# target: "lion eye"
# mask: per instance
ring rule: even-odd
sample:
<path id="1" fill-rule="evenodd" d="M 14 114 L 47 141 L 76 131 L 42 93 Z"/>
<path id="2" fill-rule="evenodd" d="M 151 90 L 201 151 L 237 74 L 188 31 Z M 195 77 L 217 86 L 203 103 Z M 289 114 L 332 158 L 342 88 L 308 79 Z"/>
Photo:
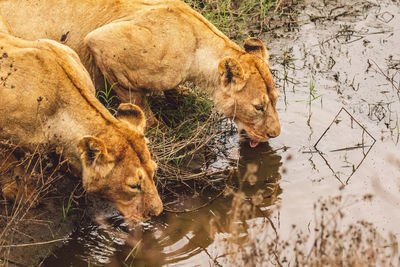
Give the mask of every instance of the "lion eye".
<path id="1" fill-rule="evenodd" d="M 260 105 L 255 105 L 255 109 L 258 111 L 264 112 L 264 106 Z"/>
<path id="2" fill-rule="evenodd" d="M 134 190 L 138 190 L 141 191 L 141 186 L 139 185 L 129 185 L 130 188 Z"/>

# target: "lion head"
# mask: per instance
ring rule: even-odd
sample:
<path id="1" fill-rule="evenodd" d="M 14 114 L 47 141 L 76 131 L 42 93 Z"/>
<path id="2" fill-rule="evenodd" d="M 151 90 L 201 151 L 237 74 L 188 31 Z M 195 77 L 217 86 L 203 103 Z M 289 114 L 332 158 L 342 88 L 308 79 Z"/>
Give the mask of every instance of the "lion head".
<path id="1" fill-rule="evenodd" d="M 221 109 L 224 115 L 232 119 L 237 124 L 239 132 L 245 132 L 250 141 L 250 146 L 255 147 L 261 142 L 266 142 L 269 138 L 278 136 L 280 133 L 280 125 L 276 108 L 276 104 L 279 94 L 275 86 L 271 72 L 268 63 L 268 54 L 264 45 L 260 39 L 252 37 L 246 40 L 244 44 L 245 52 L 237 57 L 225 57 L 219 62 L 218 69 L 222 87 L 217 95 L 216 100 L 217 104 Z"/>
<path id="2" fill-rule="evenodd" d="M 78 145 L 82 166 L 83 176 L 82 174 L 83 185 L 87 192 L 94 193 L 113 202 L 122 213 L 128 221 L 142 221 L 153 215 L 158 215 L 162 212 L 163 206 L 153 179 L 154 173 L 156 168 L 156 164 L 150 157 L 143 131 L 145 127 L 145 118 L 143 112 L 138 106 L 131 104 L 121 104 L 118 109 L 119 129 L 119 134 L 110 134 L 105 133 L 98 136 L 85 136 L 79 141 Z"/>

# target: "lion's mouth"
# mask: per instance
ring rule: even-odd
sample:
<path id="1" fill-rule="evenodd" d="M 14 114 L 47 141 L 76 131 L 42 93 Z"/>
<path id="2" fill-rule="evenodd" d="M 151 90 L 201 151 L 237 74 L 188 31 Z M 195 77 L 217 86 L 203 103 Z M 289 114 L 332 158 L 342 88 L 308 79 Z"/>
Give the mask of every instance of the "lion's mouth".
<path id="1" fill-rule="evenodd" d="M 251 138 L 247 132 L 243 129 L 240 131 L 240 135 L 241 139 L 249 142 L 249 146 L 252 148 L 253 148 L 257 147 L 260 143 L 260 141 L 258 141 L 255 139 Z"/>
<path id="2" fill-rule="evenodd" d="M 249 143 L 250 147 L 253 148 L 257 147 L 259 144 L 259 142 L 255 141 L 251 139 L 250 138 Z"/>

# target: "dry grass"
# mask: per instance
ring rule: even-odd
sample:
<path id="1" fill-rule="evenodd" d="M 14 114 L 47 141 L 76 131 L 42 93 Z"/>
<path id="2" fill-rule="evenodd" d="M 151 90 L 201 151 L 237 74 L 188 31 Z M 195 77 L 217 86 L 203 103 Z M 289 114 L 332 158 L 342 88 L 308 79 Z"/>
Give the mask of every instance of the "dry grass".
<path id="1" fill-rule="evenodd" d="M 331 266 L 399 266 L 400 262 L 398 242 L 395 235 L 390 234 L 386 237 L 379 233 L 375 225 L 363 220 L 345 224 L 345 209 L 360 201 L 368 201 L 373 197 L 367 194 L 360 200 L 338 196 L 318 201 L 314 206 L 314 221 L 310 223 L 308 231 L 305 232 L 294 225 L 288 239 L 282 239 L 276 229 L 273 222 L 267 218 L 262 218 L 255 219 L 257 205 L 239 193 L 235 193 L 230 215 L 231 219 L 229 234 L 221 234 L 217 235 L 215 243 L 219 255 L 215 255 L 215 261 L 224 266 L 236 265 L 245 266 L 310 266 L 314 267 Z"/>
<path id="2" fill-rule="evenodd" d="M 15 247 L 21 246 L 14 244 L 28 240 L 29 242 L 24 246 L 35 245 L 36 242 L 25 228 L 36 224 L 49 226 L 47 222 L 30 216 L 31 209 L 38 205 L 41 199 L 52 193 L 55 189 L 54 184 L 64 177 L 62 169 L 66 169 L 66 163 L 62 158 L 62 153 L 58 154 L 52 149 L 46 146 L 38 146 L 31 152 L 25 151 L 20 147 L 7 141 L 0 141 L 0 148 L 0 183 L 3 193 L 14 192 L 15 201 L 0 200 L 0 257 L 2 265 L 7 266 L 11 250 Z"/>
<path id="3" fill-rule="evenodd" d="M 223 149 L 226 142 L 223 137 L 228 131 L 232 134 L 231 127 L 227 127 L 228 120 L 214 111 L 213 103 L 208 96 L 200 93 L 189 92 L 186 96 L 168 100 L 159 95 L 152 97 L 149 101 L 153 111 L 158 118 L 165 125 L 148 130 L 147 136 L 150 140 L 149 145 L 152 156 L 158 164 L 158 169 L 156 176 L 159 192 L 163 200 L 165 210 L 177 212 L 186 211 L 173 208 L 170 204 L 184 195 L 197 196 L 205 194 L 219 195 L 225 187 L 226 180 L 231 173 L 228 166 L 222 169 L 213 168 L 209 165 L 216 160 L 216 155 L 220 149 Z M 200 207 L 193 207 L 189 210 L 196 209 Z"/>
<path id="4" fill-rule="evenodd" d="M 400 253 L 398 241 L 398 237 L 391 233 L 384 235 L 376 226 L 365 220 L 354 221 L 348 214 L 350 209 L 361 202 L 368 202 L 373 200 L 373 195 L 367 194 L 361 197 L 350 196 L 344 197 L 340 195 L 317 200 L 313 207 L 314 218 L 304 230 L 304 226 L 293 225 L 289 233 L 281 233 L 276 225 L 277 221 L 270 219 L 272 214 L 279 213 L 280 206 L 276 202 L 278 195 L 279 180 L 272 183 L 265 189 L 250 194 L 243 190 L 245 184 L 252 184 L 251 174 L 257 169 L 250 164 L 246 168 L 243 177 L 236 186 L 225 191 L 233 197 L 230 211 L 220 216 L 216 216 L 210 223 L 210 237 L 215 239 L 212 247 L 207 250 L 211 252 L 210 259 L 218 266 L 302 266 L 319 267 L 330 266 L 334 267 L 345 266 L 400 266 Z M 266 207 L 264 202 L 267 197 L 271 200 L 268 206 L 275 205 L 267 210 L 260 207 Z M 400 169 L 400 161 L 394 158 L 389 158 L 391 162 Z M 392 196 L 392 201 L 399 198 L 396 196 Z"/>
<path id="5" fill-rule="evenodd" d="M 220 126 L 222 120 L 224 120 L 220 114 L 213 112 L 213 105 L 210 99 L 205 95 L 201 95 L 193 93 L 189 93 L 189 95 L 179 99 L 174 103 L 169 102 L 164 98 L 159 96 L 151 99 L 151 104 L 157 116 L 164 122 L 165 126 L 152 128 L 147 134 L 150 141 L 150 146 L 152 151 L 152 155 L 158 163 L 159 171 L 157 175 L 159 179 L 173 179 L 184 180 L 198 178 L 199 174 L 193 174 L 188 170 L 193 160 L 197 161 L 202 160 L 198 165 L 205 166 L 212 154 L 216 149 L 217 144 L 214 142 L 217 137 L 223 134 L 226 130 Z M 202 152 L 201 159 L 196 155 Z M 159 110 L 156 109 L 161 106 Z"/>

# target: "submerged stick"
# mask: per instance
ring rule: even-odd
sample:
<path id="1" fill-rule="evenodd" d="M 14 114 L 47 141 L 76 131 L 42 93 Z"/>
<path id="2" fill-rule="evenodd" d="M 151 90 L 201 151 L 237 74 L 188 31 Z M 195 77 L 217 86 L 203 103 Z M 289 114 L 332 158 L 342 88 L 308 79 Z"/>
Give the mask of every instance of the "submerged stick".
<path id="1" fill-rule="evenodd" d="M 51 240 L 47 241 L 31 243 L 16 244 L 8 245 L 0 245 L 0 248 L 8 248 L 23 247 L 39 245 L 44 245 L 58 242 L 62 241 L 66 241 L 70 239 L 70 238 L 66 237 L 68 238 L 63 238 Z"/>

